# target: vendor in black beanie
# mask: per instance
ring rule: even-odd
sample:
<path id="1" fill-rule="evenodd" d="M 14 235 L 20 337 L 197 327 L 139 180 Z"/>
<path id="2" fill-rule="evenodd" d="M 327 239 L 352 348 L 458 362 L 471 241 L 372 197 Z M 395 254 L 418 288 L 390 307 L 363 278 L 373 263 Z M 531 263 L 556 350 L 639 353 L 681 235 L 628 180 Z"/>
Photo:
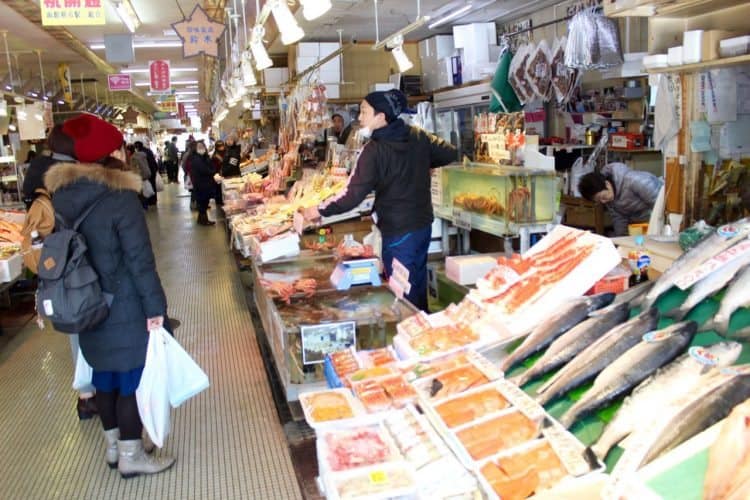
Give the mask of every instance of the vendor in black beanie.
<path id="1" fill-rule="evenodd" d="M 73 139 L 67 135 L 62 130 L 62 124 L 58 124 L 52 128 L 47 139 L 48 150 L 52 153 L 49 155 L 38 155 L 31 162 L 25 175 L 22 188 L 25 203 L 28 209 L 38 194 L 38 190 L 44 189 L 43 176 L 51 166 L 59 162 L 76 162 Z"/>
<path id="2" fill-rule="evenodd" d="M 456 148 L 419 128 L 407 125 L 398 116 L 407 111 L 407 99 L 398 89 L 382 92 L 371 92 L 360 104 L 360 135 L 372 138 L 364 147 L 345 187 L 340 193 L 319 205 L 303 210 L 307 220 L 316 220 L 323 216 L 331 216 L 352 210 L 362 202 L 368 194 L 375 191 L 374 218 L 382 234 L 382 258 L 387 277 L 392 274 L 394 258 L 408 269 L 411 288 L 405 297 L 422 310 L 427 310 L 427 284 L 426 265 L 433 218 L 430 188 L 431 170 L 457 160 Z"/>

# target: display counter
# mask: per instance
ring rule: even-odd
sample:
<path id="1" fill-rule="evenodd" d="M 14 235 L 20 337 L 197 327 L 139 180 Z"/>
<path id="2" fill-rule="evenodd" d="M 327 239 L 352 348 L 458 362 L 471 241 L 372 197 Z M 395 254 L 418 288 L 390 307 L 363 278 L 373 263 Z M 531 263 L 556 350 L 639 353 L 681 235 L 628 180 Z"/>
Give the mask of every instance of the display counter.
<path id="1" fill-rule="evenodd" d="M 262 265 L 254 264 L 254 290 L 255 300 L 288 401 L 297 401 L 299 392 L 325 387 L 323 360 L 325 353 L 355 345 L 359 349 L 371 349 L 388 346 L 396 333 L 396 324 L 417 312 L 412 306 L 396 297 L 387 287 L 357 286 L 345 291 L 336 291 L 329 279 L 337 261 L 330 255 L 318 256 L 305 251 L 299 258 L 279 261 Z M 319 285 L 313 296 L 293 295 L 288 303 L 272 294 L 267 281 L 293 282 L 300 279 L 315 279 Z"/>

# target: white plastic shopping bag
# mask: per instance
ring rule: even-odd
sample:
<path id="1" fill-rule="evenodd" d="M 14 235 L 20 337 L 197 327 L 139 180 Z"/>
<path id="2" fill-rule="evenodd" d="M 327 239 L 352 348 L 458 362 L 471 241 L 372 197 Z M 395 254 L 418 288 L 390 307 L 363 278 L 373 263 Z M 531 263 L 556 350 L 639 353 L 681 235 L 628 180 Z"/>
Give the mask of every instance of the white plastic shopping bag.
<path id="1" fill-rule="evenodd" d="M 158 329 L 150 332 L 145 365 L 139 385 L 136 391 L 136 397 L 139 413 L 144 427 L 156 446 L 162 447 L 169 430 L 170 405 L 167 385 L 168 381 L 168 376 L 166 346 L 166 337 L 171 337 L 164 329 Z"/>
<path id="2" fill-rule="evenodd" d="M 165 338 L 166 360 L 169 401 L 173 407 L 177 407 L 187 400 L 209 387 L 209 380 L 207 375 L 174 338 L 165 330 L 161 329 Z"/>
<path id="3" fill-rule="evenodd" d="M 85 359 L 79 346 L 76 358 L 76 364 L 74 372 L 74 377 L 72 386 L 75 390 L 79 391 L 87 387 L 91 386 L 93 373 L 93 369 L 92 368 Z"/>

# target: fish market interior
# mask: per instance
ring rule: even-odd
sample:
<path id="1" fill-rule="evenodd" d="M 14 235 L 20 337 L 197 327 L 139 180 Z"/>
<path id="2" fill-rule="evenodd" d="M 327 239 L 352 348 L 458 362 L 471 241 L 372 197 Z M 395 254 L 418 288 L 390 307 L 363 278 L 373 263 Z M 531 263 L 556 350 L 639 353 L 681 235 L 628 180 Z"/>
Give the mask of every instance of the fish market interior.
<path id="1" fill-rule="evenodd" d="M 554 499 L 750 499 L 750 26 L 750 1 L 722 0 L 0 0 L 0 422 L 0 498 L 132 498 L 404 500 Z"/>

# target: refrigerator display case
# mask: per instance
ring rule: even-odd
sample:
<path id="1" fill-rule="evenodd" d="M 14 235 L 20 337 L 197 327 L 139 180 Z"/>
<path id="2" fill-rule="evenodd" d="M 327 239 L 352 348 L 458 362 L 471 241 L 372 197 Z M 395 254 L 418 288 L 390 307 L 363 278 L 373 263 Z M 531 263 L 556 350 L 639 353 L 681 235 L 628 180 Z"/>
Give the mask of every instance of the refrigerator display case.
<path id="1" fill-rule="evenodd" d="M 490 86 L 488 82 L 472 85 L 434 94 L 434 99 L 436 130 L 438 136 L 454 145 L 459 151 L 459 158 L 467 157 L 474 160 L 474 117 L 481 113 L 488 111 L 490 99 Z"/>
<path id="2" fill-rule="evenodd" d="M 499 236 L 518 235 L 521 228 L 548 224 L 553 222 L 556 210 L 555 204 L 557 185 L 557 179 L 554 171 L 539 170 L 523 167 L 501 166 L 467 162 L 444 167 L 440 170 L 442 195 L 435 201 L 435 212 L 437 216 L 456 223 L 456 219 L 461 219 L 473 228 Z"/>
<path id="3" fill-rule="evenodd" d="M 301 391 L 320 389 L 326 386 L 323 361 L 325 353 L 343 349 L 352 344 L 359 350 L 384 347 L 390 344 L 396 332 L 396 325 L 402 320 L 416 313 L 415 307 L 399 299 L 386 287 L 358 286 L 345 291 L 333 290 L 327 278 L 335 265 L 334 259 L 330 257 L 300 259 L 255 267 L 255 300 L 261 320 L 269 342 L 276 367 L 288 401 L 297 401 Z M 301 277 L 312 277 L 318 280 L 319 288 L 312 297 L 293 296 L 289 304 L 270 295 L 259 281 L 270 276 L 278 281 L 292 281 Z"/>

